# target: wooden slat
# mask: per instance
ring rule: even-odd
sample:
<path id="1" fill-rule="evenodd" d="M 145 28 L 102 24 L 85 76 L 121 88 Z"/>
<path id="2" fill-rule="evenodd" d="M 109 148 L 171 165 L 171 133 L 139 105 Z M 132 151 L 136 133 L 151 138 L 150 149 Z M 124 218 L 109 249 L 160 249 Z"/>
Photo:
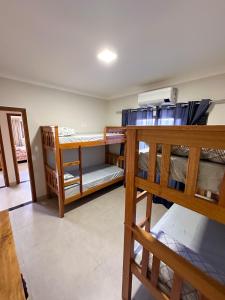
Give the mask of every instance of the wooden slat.
<path id="1" fill-rule="evenodd" d="M 180 300 L 181 298 L 182 284 L 183 282 L 180 276 L 179 276 L 175 273 L 173 277 L 173 283 L 171 293 L 171 297 L 170 295 L 171 300 Z"/>
<path id="2" fill-rule="evenodd" d="M 25 297 L 22 284 L 21 275 L 18 262 L 17 260 L 15 246 L 13 238 L 11 226 L 10 224 L 8 212 L 2 211 L 0 214 L 0 300 L 25 300 Z"/>
<path id="3" fill-rule="evenodd" d="M 67 167 L 76 166 L 80 165 L 80 161 L 78 160 L 76 161 L 68 162 L 64 162 L 63 165 L 63 167 Z"/>
<path id="4" fill-rule="evenodd" d="M 185 193 L 188 195 L 195 195 L 197 188 L 198 173 L 199 167 L 199 162 L 200 158 L 201 148 L 190 148 L 189 153 L 188 163 L 187 170 L 187 174 L 185 186 Z"/>
<path id="5" fill-rule="evenodd" d="M 65 187 L 78 183 L 80 183 L 80 178 L 75 178 L 75 179 L 64 182 L 64 187 Z"/>
<path id="6" fill-rule="evenodd" d="M 162 149 L 161 169 L 160 172 L 160 183 L 161 185 L 166 187 L 168 186 L 168 182 L 170 169 L 170 159 L 171 149 L 171 145 L 167 144 L 163 144 Z"/>
<path id="7" fill-rule="evenodd" d="M 219 205 L 223 207 L 225 207 L 225 175 L 224 173 L 223 182 L 222 180 L 220 190 L 219 197 Z"/>
<path id="8" fill-rule="evenodd" d="M 166 294 L 161 291 L 160 291 L 153 285 L 152 284 L 149 280 L 149 279 L 142 275 L 140 267 L 133 262 L 131 265 L 131 270 L 134 275 L 141 281 L 148 290 L 150 294 L 154 297 L 155 300 L 169 300 L 169 298 Z"/>
<path id="9" fill-rule="evenodd" d="M 137 203 L 146 198 L 148 193 L 145 191 L 142 192 L 137 195 L 136 202 Z"/>
<path id="10" fill-rule="evenodd" d="M 225 208 L 220 206 L 217 204 L 200 198 L 195 196 L 190 196 L 180 191 L 174 189 L 163 187 L 155 183 L 151 183 L 144 179 L 136 177 L 135 181 L 136 187 L 147 191 L 155 195 L 163 198 L 183 206 L 206 216 L 213 220 L 215 220 L 224 224 L 225 224 Z"/>
<path id="11" fill-rule="evenodd" d="M 148 175 L 149 181 L 154 182 L 156 177 L 156 167 L 157 151 L 157 145 L 153 143 L 151 143 L 150 146 L 149 158 L 148 167 Z"/>
<path id="12" fill-rule="evenodd" d="M 83 190 L 83 180 L 82 175 L 83 177 L 82 172 L 82 151 L 80 146 L 78 150 L 79 162 L 80 162 L 79 165 L 79 171 L 80 187 L 80 193 L 82 196 Z"/>
<path id="13" fill-rule="evenodd" d="M 146 211 L 146 218 L 147 220 L 145 226 L 145 230 L 146 232 L 150 232 L 150 224 L 152 208 L 152 198 L 153 198 L 152 194 L 147 193 Z M 150 255 L 148 250 L 144 248 L 143 247 L 142 258 L 142 274 L 145 276 L 147 276 L 149 261 L 149 255 Z"/>
<path id="14" fill-rule="evenodd" d="M 137 190 L 135 186 L 135 175 L 137 171 L 137 165 L 138 151 L 136 139 L 136 130 L 130 130 L 128 133 L 127 146 L 126 155 L 127 153 L 126 170 L 126 187 L 125 210 L 125 224 L 128 224 L 130 227 L 136 220 L 136 198 Z M 131 265 L 131 261 L 134 257 L 134 241 L 132 232 L 125 225 L 124 240 L 124 244 L 123 267 L 123 271 L 122 294 L 122 298 L 127 300 L 131 298 L 132 280 Z"/>
<path id="15" fill-rule="evenodd" d="M 194 287 L 198 290 L 204 295 L 206 295 L 211 300 L 217 299 L 218 300 L 225 300 L 225 286 L 220 283 L 214 279 L 210 277 L 205 273 L 193 265 L 188 261 L 157 240 L 153 236 L 137 226 L 133 225 L 130 229 L 132 230 L 135 239 L 145 248 L 150 252 L 157 256 L 159 260 L 163 261 L 167 265 L 179 276 L 184 280 L 190 283 Z"/>
<path id="16" fill-rule="evenodd" d="M 151 273 L 151 281 L 152 285 L 156 287 L 158 282 L 160 267 L 160 261 L 154 254 L 153 256 L 152 266 Z"/>

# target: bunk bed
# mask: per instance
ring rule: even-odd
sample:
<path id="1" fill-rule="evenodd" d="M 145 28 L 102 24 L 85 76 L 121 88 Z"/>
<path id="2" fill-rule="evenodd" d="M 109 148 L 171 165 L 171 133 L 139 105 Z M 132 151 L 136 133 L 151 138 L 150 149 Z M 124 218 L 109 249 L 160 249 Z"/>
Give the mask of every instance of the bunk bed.
<path id="1" fill-rule="evenodd" d="M 125 222 L 122 299 L 127 300 L 131 299 L 132 289 L 132 275 L 136 276 L 149 291 L 153 298 L 159 300 L 197 299 L 206 300 L 220 300 L 225 299 L 225 265 L 224 261 L 225 255 L 225 175 L 218 177 L 214 182 L 220 181 L 215 190 L 217 197 L 199 194 L 199 182 L 201 182 L 201 189 L 210 189 L 208 184 L 202 184 L 203 177 L 207 179 L 204 163 L 208 163 L 202 152 L 213 149 L 223 157 L 225 148 L 225 126 L 127 126 L 126 187 Z M 173 172 L 172 167 L 174 156 L 174 145 L 188 148 L 188 155 L 185 159 L 185 187 L 183 191 L 174 189 L 168 185 Z M 163 217 L 155 227 L 150 228 L 152 201 L 153 195 L 160 196 L 174 204 Z M 140 141 L 149 145 L 147 161 L 145 156 L 145 166 L 147 163 L 147 178 L 140 177 L 139 170 L 143 163 L 139 149 Z M 136 217 L 137 204 L 141 201 L 146 201 L 146 214 L 141 222 Z M 199 254 L 199 239 L 206 240 L 201 249 L 206 255 Z M 157 172 L 160 164 L 160 181 L 156 182 Z M 216 161 L 215 166 L 222 166 Z M 160 144 L 161 150 L 157 149 Z M 210 230 L 213 226 L 214 230 Z"/>
<path id="2" fill-rule="evenodd" d="M 42 126 L 41 129 L 42 136 L 43 156 L 47 191 L 47 195 L 51 197 L 52 193 L 56 194 L 58 198 L 59 210 L 59 216 L 64 217 L 64 206 L 99 190 L 113 184 L 124 180 L 124 157 L 114 153 L 110 153 L 110 149 L 109 146 L 113 144 L 121 144 L 125 143 L 125 127 L 106 127 L 103 134 L 79 134 L 72 132 L 66 132 L 57 126 Z M 98 166 L 83 167 L 82 152 L 84 148 L 97 147 L 99 146 L 105 146 L 105 163 Z M 65 157 L 65 152 L 68 150 L 76 150 L 78 153 L 77 158 L 70 161 Z M 74 153 L 74 159 L 76 156 Z"/>

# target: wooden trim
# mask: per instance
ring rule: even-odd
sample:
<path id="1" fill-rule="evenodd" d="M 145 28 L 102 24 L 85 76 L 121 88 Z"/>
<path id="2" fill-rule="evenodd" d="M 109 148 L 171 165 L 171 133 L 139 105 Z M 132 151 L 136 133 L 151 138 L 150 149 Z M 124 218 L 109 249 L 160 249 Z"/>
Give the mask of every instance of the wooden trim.
<path id="1" fill-rule="evenodd" d="M 2 136 L 1 130 L 1 126 L 0 128 L 0 143 L 1 155 L 1 159 L 0 157 L 1 161 L 2 169 L 4 178 L 5 186 L 8 187 L 9 187 L 9 182 L 8 171 L 6 161 L 4 148 Z"/>
<path id="2" fill-rule="evenodd" d="M 26 109 L 25 108 L 11 107 L 0 106 L 0 111 L 6 111 L 21 112 L 22 113 L 26 111 Z"/>
<path id="3" fill-rule="evenodd" d="M 22 109 L 22 118 L 24 131 L 26 147 L 27 155 L 28 166 L 30 182 L 32 197 L 32 201 L 35 202 L 37 201 L 36 190 L 35 180 L 34 173 L 33 164 L 31 147 L 29 131 L 27 116 L 26 110 L 24 109 Z"/>
<path id="4" fill-rule="evenodd" d="M 8 113 L 7 114 L 7 119 L 9 132 L 11 148 L 12 152 L 13 159 L 14 171 L 15 171 L 16 183 L 18 184 L 20 183 L 20 179 L 18 165 L 16 154 L 16 150 L 14 140 L 12 128 L 11 117 L 14 116 L 18 116 L 18 114 Z M 21 114 L 20 116 L 22 117 Z"/>

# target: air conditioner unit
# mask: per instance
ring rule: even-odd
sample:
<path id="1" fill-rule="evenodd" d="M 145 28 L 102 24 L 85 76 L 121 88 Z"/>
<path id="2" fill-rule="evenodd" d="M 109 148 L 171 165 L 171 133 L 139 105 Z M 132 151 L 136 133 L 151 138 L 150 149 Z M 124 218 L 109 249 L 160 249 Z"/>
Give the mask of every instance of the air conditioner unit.
<path id="1" fill-rule="evenodd" d="M 169 88 L 164 88 L 150 91 L 142 93 L 138 95 L 138 105 L 141 107 L 156 106 L 160 106 L 164 104 L 169 104 L 173 105 L 176 103 L 177 99 L 177 89 L 172 87 L 167 87 Z"/>

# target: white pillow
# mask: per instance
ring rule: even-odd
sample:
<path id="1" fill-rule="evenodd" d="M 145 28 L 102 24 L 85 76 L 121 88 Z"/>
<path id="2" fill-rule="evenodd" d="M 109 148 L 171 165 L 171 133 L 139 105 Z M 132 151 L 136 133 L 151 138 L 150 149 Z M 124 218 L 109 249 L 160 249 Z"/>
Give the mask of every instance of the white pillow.
<path id="1" fill-rule="evenodd" d="M 61 136 L 68 136 L 75 135 L 76 133 L 74 129 L 66 127 L 59 127 L 58 130 L 58 135 Z"/>

